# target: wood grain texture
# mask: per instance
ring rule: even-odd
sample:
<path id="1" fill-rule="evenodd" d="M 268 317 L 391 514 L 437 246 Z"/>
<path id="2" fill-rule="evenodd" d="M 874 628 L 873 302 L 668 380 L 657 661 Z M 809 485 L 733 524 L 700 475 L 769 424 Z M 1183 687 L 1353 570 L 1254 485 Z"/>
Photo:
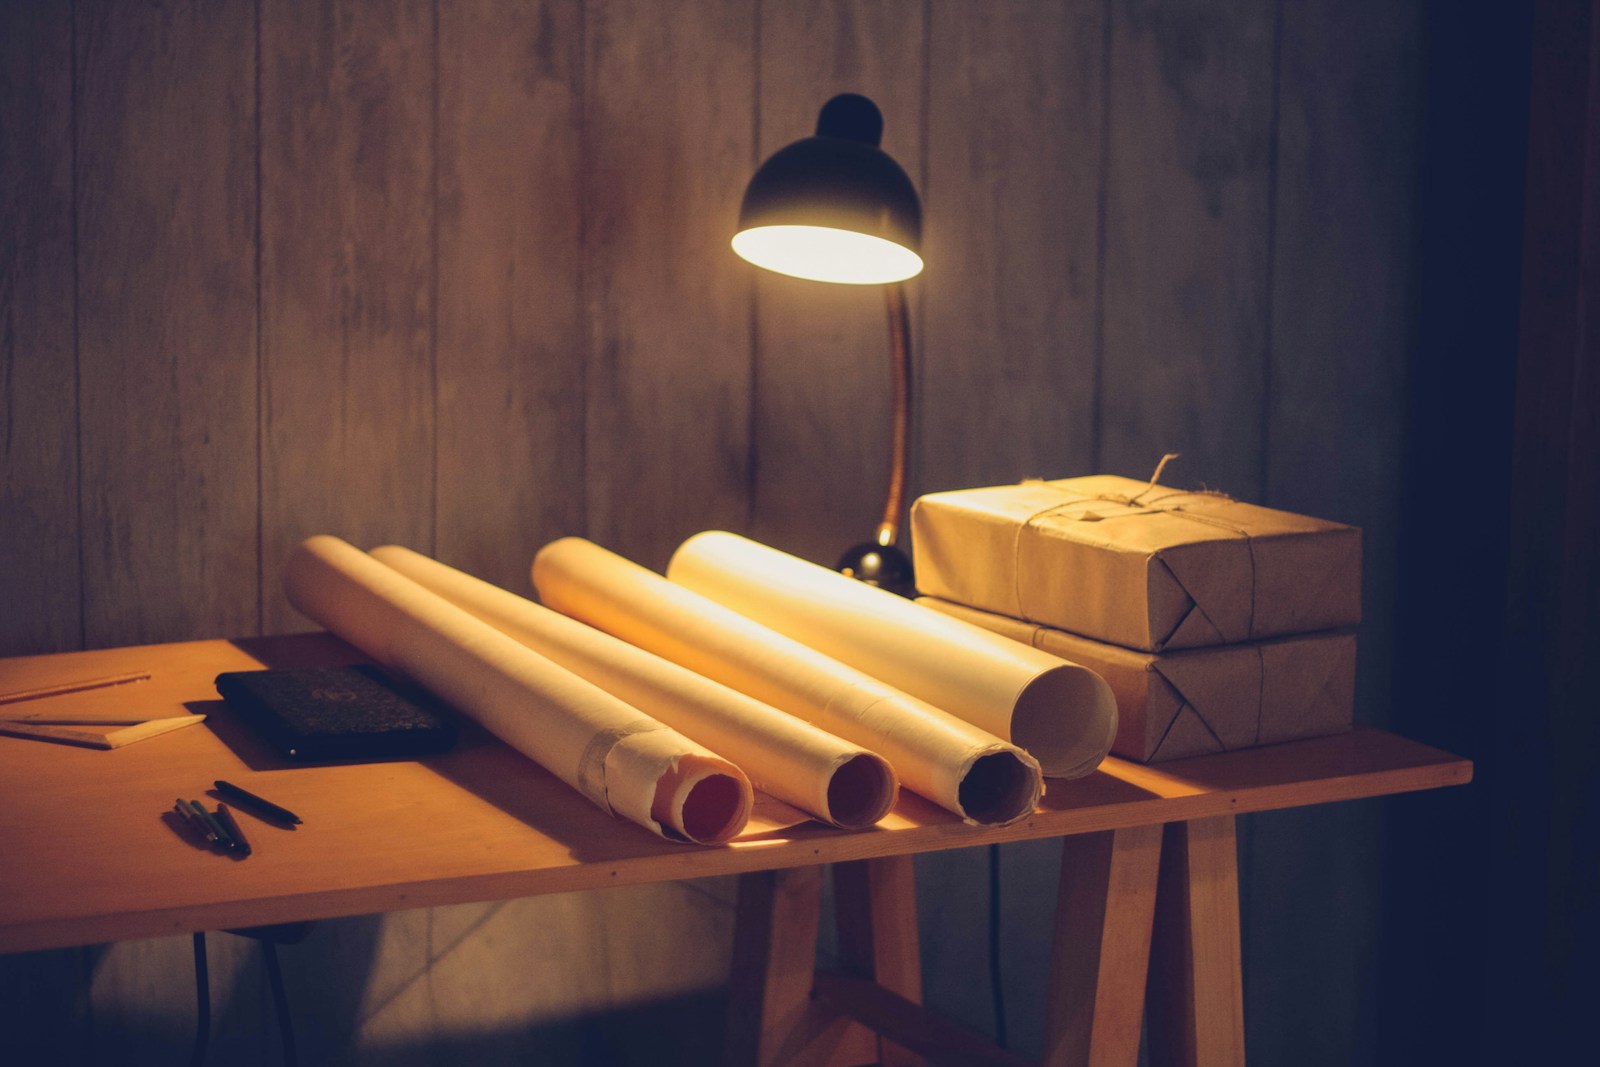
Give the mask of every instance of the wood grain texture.
<path id="1" fill-rule="evenodd" d="M 404 6 L 81 3 L 63 4 L 0 4 L 0 559 L 0 652 L 47 651 L 154 637 L 303 626 L 280 602 L 277 568 L 296 538 L 324 528 L 365 542 L 403 541 L 505 582 L 522 583 L 530 544 L 582 528 L 658 566 L 687 531 L 740 524 L 822 562 L 859 535 L 853 493 L 877 511 L 879 448 L 837 413 L 887 403 L 880 301 L 818 285 L 825 307 L 809 320 L 781 278 L 763 282 L 725 247 L 740 191 L 790 109 L 806 133 L 835 71 L 855 71 L 888 114 L 888 137 L 928 203 L 930 272 L 912 296 L 921 382 L 919 490 L 1087 466 L 1143 476 L 1167 447 L 1186 451 L 1172 477 L 1362 524 L 1369 531 L 1360 715 L 1370 722 L 1416 720 L 1383 686 L 1389 647 L 1385 512 L 1398 488 L 1382 458 L 1405 427 L 1430 425 L 1407 404 L 1388 346 L 1417 328 L 1407 170 L 1439 115 L 1405 99 L 1420 5 L 1070 3 L 882 4 L 557 0 Z M 1323 987 L 1278 966 L 1295 945 L 1332 945 L 1344 926 L 1303 927 L 1272 906 L 1326 877 L 1323 893 L 1376 895 L 1370 807 L 1347 806 L 1241 823 L 1248 970 L 1278 984 L 1251 984 L 1251 1040 L 1265 1052 L 1335 1031 L 1361 990 L 1362 910 Z M 110 951 L 94 1009 L 106 1050 L 139 1026 L 149 974 L 187 965 L 187 942 L 169 953 Z M 1103 433 L 1082 461 L 1079 363 L 1099 284 L 1105 295 Z M 390 936 L 387 923 L 346 920 L 349 928 L 309 963 L 364 975 L 362 955 Z M 1275 102 L 1261 71 L 1271 13 L 1282 19 L 1277 171 L 1260 159 L 1262 122 Z M 1096 274 L 1094 214 L 1065 204 L 1104 162 L 1107 270 Z M 1015 1031 L 1044 974 L 1042 950 L 1007 973 Z M 1454 343 L 1431 375 L 1418 404 L 1458 397 Z M 936 885 L 945 898 L 982 894 L 979 867 L 947 867 Z M 75 392 L 74 238 L 85 338 L 82 405 Z M 1594 484 L 1580 450 L 1533 486 Z M 1007 874 L 1008 915 L 1054 896 Z M 1532 420 L 1538 455 L 1567 455 L 1556 419 Z M 162 997 L 186 1040 L 192 990 L 178 981 Z M 984 949 L 980 939 L 941 951 L 963 982 Z M 1541 534 L 1537 544 L 1586 563 L 1581 509 L 1564 546 Z M 1224 812 L 1230 793 L 1170 799 L 1189 813 Z M 1247 781 L 1250 803 L 1286 803 L 1305 793 Z M 489 974 L 470 947 L 449 972 L 468 982 Z M 1102 802 L 1144 787 L 1122 778 L 1088 787 Z M 1421 868 L 1388 861 L 1384 900 Z M 1085 827 L 1109 810 L 1091 803 L 1051 824 Z M 1459 258 L 1483 257 L 1478 230 L 1461 230 Z M 835 364 L 857 384 L 846 393 L 813 368 Z M 266 366 L 252 365 L 259 291 Z M 572 924 L 606 924 L 613 912 L 579 909 Z M 353 1003 L 325 988 L 329 1022 Z M 1580 610 L 1581 567 L 1560 610 Z M 1371 1047 L 1347 1030 L 1326 1048 Z M 1031 218 L 1004 206 L 1050 198 Z M 1400 853 L 1415 822 L 1389 825 Z M 1456 110 L 1492 108 L 1487 90 Z"/>
<path id="2" fill-rule="evenodd" d="M 907 855 L 833 865 L 840 965 L 852 975 L 871 979 L 875 987 L 888 991 L 912 1005 L 923 1000 L 913 858 Z M 881 1035 L 876 1056 L 882 1067 L 921 1067 L 922 1057 Z"/>
<path id="3" fill-rule="evenodd" d="M 1274 2 L 1266 0 L 1219 6 L 1202 0 L 1117 0 L 1112 6 L 1104 280 L 1104 337 L 1099 466 L 1104 473 L 1146 478 L 1164 452 L 1181 452 L 1184 459 L 1166 472 L 1165 484 L 1219 488 L 1243 499 L 1259 498 L 1262 405 L 1267 339 L 1269 272 L 1270 129 L 1273 93 Z"/>
<path id="4" fill-rule="evenodd" d="M 71 10 L 58 5 L 7 4 L 0 8 L 0 516 L 0 602 L 12 607 L 0 613 L 0 652 L 15 654 L 76 648 L 81 640 L 77 457 L 78 403 L 76 364 L 71 102 L 73 60 Z"/>
<path id="5" fill-rule="evenodd" d="M 876 1061 L 885 1067 L 889 1064 L 955 1063 L 970 1067 L 1027 1067 L 1031 1062 L 1012 1054 L 932 1010 L 877 983 L 853 975 L 825 972 L 817 974 L 815 996 L 826 1005 L 879 1033 L 881 1046 L 895 1050 L 895 1059 Z M 829 1063 L 850 1062 L 834 1057 Z"/>
<path id="6" fill-rule="evenodd" d="M 285 3 L 264 5 L 261 14 L 261 354 L 263 373 L 261 496 L 263 616 L 269 631 L 305 626 L 281 594 L 283 562 L 299 540 L 316 533 L 334 533 L 364 548 L 391 541 L 432 553 L 434 523 L 433 212 L 434 40 L 431 4 L 410 1 L 395 5 Z"/>
<path id="7" fill-rule="evenodd" d="M 581 303 L 581 145 L 573 135 L 582 113 L 582 5 L 573 0 L 511 5 L 492 0 L 439 7 L 437 343 L 437 557 L 452 565 L 521 594 L 529 591 L 529 565 L 536 549 L 551 539 L 583 531 L 584 337 Z"/>
<path id="8" fill-rule="evenodd" d="M 1061 878 L 1056 913 L 1044 1060 L 1048 1066 L 1135 1067 L 1138 1057 L 1163 828 L 1150 826 L 1065 838 L 1062 844 Z"/>
<path id="9" fill-rule="evenodd" d="M 1417 297 L 1415 244 L 1423 40 L 1417 7 L 1374 2 L 1282 4 L 1271 294 L 1271 341 L 1267 382 L 1262 504 L 1353 523 L 1363 529 L 1363 611 L 1355 704 L 1358 720 L 1383 725 L 1393 683 L 1398 542 L 1404 485 L 1406 378 Z M 1249 1048 L 1263 1062 L 1294 1060 L 1313 1047 L 1333 1062 L 1359 1061 L 1367 982 L 1379 946 L 1381 809 L 1373 804 L 1256 815 L 1242 821 L 1239 835 Z M 1340 915 L 1340 923 L 1303 921 L 1306 914 Z M 1427 393 L 1452 388 L 1440 381 L 1421 386 Z M 1293 909 L 1272 904 L 1293 897 Z"/>
<path id="10" fill-rule="evenodd" d="M 1245 1063 L 1237 861 L 1234 821 L 1229 815 L 1214 818 L 1169 824 L 1164 828 L 1151 953 L 1149 992 L 1149 1059 L 1153 1067 L 1223 1067 Z"/>
<path id="11" fill-rule="evenodd" d="M 589 537 L 657 571 L 687 535 L 711 527 L 743 528 L 749 516 L 751 285 L 726 244 L 754 153 L 754 3 L 750 0 L 663 5 L 636 0 L 597 0 L 586 5 L 584 146 L 585 290 L 589 320 L 586 469 Z"/>
<path id="12" fill-rule="evenodd" d="M 1355 524 L 1364 530 L 1361 708 L 1377 707 L 1389 688 L 1403 468 L 1406 348 L 1411 342 L 1410 309 L 1416 301 L 1414 232 L 1420 148 L 1414 133 L 1421 121 L 1422 36 L 1419 10 L 1376 0 L 1352 4 L 1333 1 L 1283 6 L 1275 186 L 1270 369 L 1261 503 Z"/>
<path id="13" fill-rule="evenodd" d="M 875 1041 L 862 1048 L 861 1033 L 813 1002 L 812 994 L 821 894 L 821 867 L 811 867 L 752 873 L 740 876 L 733 964 L 729 982 L 730 993 L 725 1062 L 732 1067 L 756 1067 L 826 1060 L 830 1053 L 846 1048 L 874 1055 Z"/>
<path id="14" fill-rule="evenodd" d="M 1375 730 L 1149 766 L 1109 758 L 1095 775 L 1056 784 L 1034 815 L 1005 827 L 969 826 L 909 792 L 877 828 L 851 834 L 810 823 L 775 837 L 718 848 L 689 848 L 619 823 L 533 763 L 485 735 L 468 736 L 451 753 L 428 760 L 289 767 L 218 704 L 212 681 L 221 671 L 352 660 L 351 648 L 321 634 L 317 639 L 216 640 L 9 659 L 0 668 L 21 687 L 142 667 L 153 675 L 142 687 L 141 705 L 153 714 L 209 713 L 206 724 L 112 754 L 14 739 L 0 740 L 0 780 L 33 783 L 0 810 L 0 847 L 31 860 L 0 867 L 0 952 L 487 900 L 872 858 L 1194 819 L 1460 784 L 1471 777 L 1471 763 Z M 259 836 L 250 865 L 220 864 L 176 835 L 158 819 L 177 795 L 219 776 L 289 807 L 306 821 L 300 830 Z M 53 697 L 69 715 L 115 705 L 117 688 Z M 373 848 L 372 826 L 406 826 L 414 832 Z M 109 853 L 94 844 L 107 839 L 150 844 Z"/>
<path id="15" fill-rule="evenodd" d="M 1096 394 L 1096 326 L 1106 50 L 1103 3 L 1082 1 L 1047 5 L 1016 3 L 931 5 L 926 200 L 927 237 L 918 396 L 919 492 L 1092 472 Z"/>
<path id="16" fill-rule="evenodd" d="M 568 413 L 546 413 L 580 432 L 578 463 L 559 475 L 592 538 L 657 570 L 685 536 L 709 526 L 744 527 L 749 509 L 750 292 L 721 231 L 733 218 L 753 147 L 755 5 L 747 0 L 660 6 L 630 0 L 583 5 L 581 133 L 564 147 L 579 154 L 571 207 L 582 214 L 581 288 L 583 336 L 574 338 L 570 354 L 582 360 L 581 395 Z M 667 931 L 692 899 L 667 886 L 644 891 Z M 657 941 L 690 964 L 706 960 L 705 944 L 689 934 L 664 933 Z M 524 586 L 530 554 L 522 561 Z"/>
<path id="17" fill-rule="evenodd" d="M 890 469 L 892 390 L 884 287 L 818 283 L 772 274 L 735 259 L 739 275 L 753 280 L 756 290 L 753 537 L 830 567 L 848 547 L 871 540 L 884 507 Z M 883 149 L 922 187 L 924 26 L 922 4 L 907 0 L 870 4 L 830 0 L 816 4 L 763 4 L 760 17 L 758 153 L 737 172 L 745 183 L 758 163 L 785 146 L 813 134 L 821 105 L 840 92 L 857 92 L 872 99 L 884 116 Z M 720 255 L 734 257 L 727 247 L 737 212 L 715 223 L 724 242 Z M 920 335 L 912 328 L 914 374 Z M 915 304 L 920 285 L 908 285 Z"/>
<path id="18" fill-rule="evenodd" d="M 86 641 L 90 646 L 255 631 L 257 625 L 255 224 L 255 158 L 252 129 L 255 83 L 253 7 L 246 2 L 157 5 L 84 4 L 77 11 L 77 156 L 83 545 Z"/>

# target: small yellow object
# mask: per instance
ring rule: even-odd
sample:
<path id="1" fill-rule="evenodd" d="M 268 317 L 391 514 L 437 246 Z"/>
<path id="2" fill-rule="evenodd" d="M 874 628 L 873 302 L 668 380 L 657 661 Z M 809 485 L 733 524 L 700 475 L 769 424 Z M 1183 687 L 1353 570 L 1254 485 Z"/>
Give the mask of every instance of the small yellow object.
<path id="1" fill-rule="evenodd" d="M 104 733 L 71 726 L 0 720 L 0 734 L 105 749 L 115 749 L 199 723 L 207 717 L 203 714 L 186 714 L 177 716 L 151 719 Z"/>

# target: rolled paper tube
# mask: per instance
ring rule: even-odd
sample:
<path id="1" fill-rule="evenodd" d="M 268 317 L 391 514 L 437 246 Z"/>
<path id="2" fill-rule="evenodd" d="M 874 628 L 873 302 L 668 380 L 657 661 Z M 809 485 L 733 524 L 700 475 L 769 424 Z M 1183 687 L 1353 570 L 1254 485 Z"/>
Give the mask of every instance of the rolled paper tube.
<path id="1" fill-rule="evenodd" d="M 722 843 L 737 835 L 749 818 L 754 793 L 745 774 L 734 765 L 531 650 L 342 540 L 325 535 L 309 538 L 291 555 L 285 581 L 290 602 L 300 611 L 388 667 L 409 676 L 604 808 L 666 837 L 674 836 L 698 843 Z"/>
<path id="2" fill-rule="evenodd" d="M 876 823 L 893 805 L 899 787 L 893 770 L 883 757 L 723 685 L 534 602 L 401 546 L 384 546 L 370 551 L 378 560 L 516 640 L 740 765 L 757 788 L 838 826 L 856 830 Z"/>
<path id="3" fill-rule="evenodd" d="M 1043 790 L 1038 763 L 1026 752 L 962 720 L 736 613 L 586 540 L 566 537 L 541 549 L 531 567 L 535 587 L 545 604 L 887 757 L 904 785 L 973 823 L 1004 824 L 1024 817 L 1034 809 Z"/>
<path id="4" fill-rule="evenodd" d="M 724 532 L 704 532 L 689 539 L 674 554 L 666 574 L 673 581 L 1023 747 L 1040 762 L 1045 776 L 1071 778 L 1091 773 L 1109 752 L 1117 729 L 1117 701 L 1107 682 L 1093 671 L 746 538 Z"/>

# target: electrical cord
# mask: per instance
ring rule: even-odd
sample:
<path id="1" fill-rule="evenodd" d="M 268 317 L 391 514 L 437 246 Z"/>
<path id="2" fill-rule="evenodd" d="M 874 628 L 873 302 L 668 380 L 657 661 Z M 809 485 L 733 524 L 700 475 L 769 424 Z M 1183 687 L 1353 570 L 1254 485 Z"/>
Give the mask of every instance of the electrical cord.
<path id="1" fill-rule="evenodd" d="M 312 924 L 304 923 L 230 931 L 260 941 L 263 952 L 263 959 L 275 1007 L 283 1048 L 284 1067 L 297 1067 L 297 1049 L 287 995 L 274 938 L 279 938 L 291 942 L 303 939 Z M 202 1067 L 207 1055 L 211 1025 L 211 1007 L 207 950 L 204 931 L 192 934 L 196 981 L 197 1011 L 196 1033 L 189 1067 Z"/>
<path id="2" fill-rule="evenodd" d="M 297 1067 L 297 1050 L 287 996 L 275 944 L 271 941 L 263 940 L 262 947 L 270 986 L 276 1010 L 283 1047 L 284 1064 L 288 1067 Z"/>
<path id="3" fill-rule="evenodd" d="M 211 1014 L 207 952 L 204 932 L 197 932 L 192 935 L 197 997 L 197 1021 L 195 1038 L 190 1060 L 191 1067 L 201 1067 L 205 1061 L 209 1039 Z"/>
<path id="4" fill-rule="evenodd" d="M 989 951 L 991 992 L 995 1029 L 996 1044 L 1003 1049 L 1008 1047 L 1001 956 L 1000 859 L 1000 845 L 991 843 L 989 851 Z"/>

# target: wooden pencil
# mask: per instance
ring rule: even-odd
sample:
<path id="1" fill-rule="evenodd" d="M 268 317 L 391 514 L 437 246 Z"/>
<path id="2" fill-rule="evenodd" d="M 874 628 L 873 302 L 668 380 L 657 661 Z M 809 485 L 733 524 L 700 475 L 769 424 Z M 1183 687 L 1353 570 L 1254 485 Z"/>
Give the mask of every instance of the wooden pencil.
<path id="1" fill-rule="evenodd" d="M 146 680 L 150 679 L 150 674 L 146 672 L 131 672 L 122 674 L 57 683 L 40 687 L 0 694 L 0 705 L 8 704 Z"/>

